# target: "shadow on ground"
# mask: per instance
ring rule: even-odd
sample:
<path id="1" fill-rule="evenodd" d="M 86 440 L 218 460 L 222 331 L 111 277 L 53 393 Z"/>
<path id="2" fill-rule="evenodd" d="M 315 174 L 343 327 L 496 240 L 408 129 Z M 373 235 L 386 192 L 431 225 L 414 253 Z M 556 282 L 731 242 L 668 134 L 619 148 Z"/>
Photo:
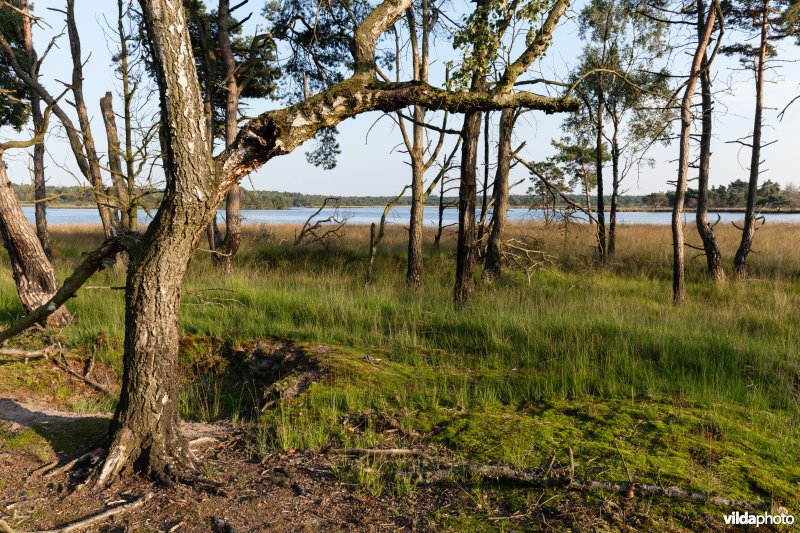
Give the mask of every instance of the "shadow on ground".
<path id="1" fill-rule="evenodd" d="M 110 418 L 104 416 L 75 414 L 74 416 L 47 410 L 33 410 L 14 399 L 6 398 L 0 398 L 0 421 L 9 422 L 33 430 L 44 439 L 60 457 L 72 455 L 89 447 L 101 444 L 107 434 Z"/>

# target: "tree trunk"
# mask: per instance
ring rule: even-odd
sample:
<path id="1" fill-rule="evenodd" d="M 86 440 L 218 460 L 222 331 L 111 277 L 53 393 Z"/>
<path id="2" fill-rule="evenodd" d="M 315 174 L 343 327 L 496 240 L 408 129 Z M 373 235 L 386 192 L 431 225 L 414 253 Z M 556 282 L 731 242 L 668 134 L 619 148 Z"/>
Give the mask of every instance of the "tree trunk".
<path id="1" fill-rule="evenodd" d="M 96 479 L 96 484 L 101 487 L 136 465 L 150 476 L 167 479 L 180 478 L 192 465 L 192 456 L 179 428 L 179 407 L 178 352 L 181 287 L 194 247 L 220 201 L 220 188 L 209 146 L 199 86 L 186 80 L 197 80 L 194 64 L 185 54 L 191 47 L 181 4 L 174 1 L 142 0 L 143 19 L 152 41 L 154 65 L 161 96 L 161 107 L 165 129 L 167 188 L 157 215 L 147 230 L 138 249 L 131 252 L 126 291 L 126 321 L 123 366 L 123 386 L 118 406 L 111 426 L 111 443 L 106 460 Z"/>
<path id="2" fill-rule="evenodd" d="M 717 13 L 717 0 L 714 5 L 709 9 L 706 21 L 699 38 L 681 104 L 681 119 L 678 177 L 676 181 L 676 192 L 672 215 L 673 255 L 673 301 L 677 304 L 684 304 L 686 300 L 683 218 L 685 195 L 689 165 L 692 110 L 692 101 L 703 58 L 712 34 Z"/>
<path id="3" fill-rule="evenodd" d="M 116 197 L 116 208 L 119 214 L 118 227 L 118 232 L 123 233 L 131 230 L 128 191 L 128 184 L 123 173 L 121 158 L 122 154 L 113 106 L 113 97 L 111 92 L 107 92 L 104 97 L 100 99 L 100 107 L 107 136 L 108 150 L 108 164 Z"/>
<path id="4" fill-rule="evenodd" d="M 700 147 L 696 220 L 697 229 L 702 241 L 706 257 L 709 276 L 716 282 L 723 282 L 727 279 L 723 266 L 721 252 L 716 239 L 713 228 L 708 221 L 708 195 L 713 119 L 713 104 L 711 74 L 709 70 L 708 55 L 706 51 L 703 56 L 700 76 L 702 99 L 701 103 L 702 119 Z M 705 11 L 703 2 L 701 0 L 698 4 L 698 34 L 702 32 Z"/>
<path id="5" fill-rule="evenodd" d="M 226 147 L 233 143 L 238 132 L 239 87 L 236 75 L 236 63 L 232 48 L 229 26 L 230 22 L 230 0 L 220 0 L 218 19 L 220 54 L 224 68 L 226 97 L 225 118 L 225 135 Z M 232 261 L 239 248 L 241 241 L 241 219 L 240 215 L 241 195 L 240 186 L 236 183 L 229 191 L 226 198 L 226 226 L 224 239 L 218 242 L 213 256 L 226 273 L 230 274 L 232 270 Z"/>
<path id="6" fill-rule="evenodd" d="M 746 263 L 747 257 L 752 247 L 753 234 L 755 230 L 755 206 L 760 169 L 763 105 L 764 79 L 766 58 L 768 42 L 769 15 L 770 11 L 769 0 L 763 0 L 759 54 L 756 66 L 756 101 L 753 133 L 749 181 L 744 225 L 740 244 L 735 255 L 734 262 L 735 273 L 738 279 L 744 279 L 746 275 Z"/>
<path id="7" fill-rule="evenodd" d="M 104 232 L 105 237 L 108 238 L 112 235 L 111 218 L 102 178 L 99 159 L 97 154 L 91 129 L 90 121 L 83 94 L 83 61 L 81 57 L 81 44 L 74 13 L 74 0 L 67 0 L 67 24 L 71 54 L 73 63 L 72 80 L 71 88 L 74 98 L 74 105 L 78 118 L 85 151 L 85 156 L 88 162 L 88 174 L 93 190 Z"/>
<path id="8" fill-rule="evenodd" d="M 475 243 L 476 207 L 477 184 L 476 180 L 477 168 L 477 148 L 481 127 L 481 112 L 470 112 L 465 114 L 462 135 L 463 140 L 460 173 L 459 200 L 459 215 L 456 266 L 456 278 L 454 290 L 454 302 L 457 308 L 463 307 L 471 297 L 474 283 L 473 270 Z"/>
<path id="9" fill-rule="evenodd" d="M 484 116 L 484 172 L 481 196 L 481 207 L 478 228 L 477 241 L 479 256 L 483 253 L 483 249 L 484 233 L 486 229 L 486 223 L 488 204 L 489 174 L 490 156 L 490 141 L 489 134 L 490 116 L 488 112 Z"/>
<path id="10" fill-rule="evenodd" d="M 614 257 L 616 246 L 616 222 L 618 206 L 619 188 L 620 182 L 619 165 L 620 153 L 618 139 L 617 126 L 615 125 L 611 148 L 612 164 L 612 190 L 610 210 L 608 234 L 607 251 L 608 257 Z"/>
<path id="11" fill-rule="evenodd" d="M 29 313 L 46 303 L 57 291 L 58 285 L 53 269 L 36 234 L 24 215 L 15 195 L 0 153 L 0 229 L 5 247 L 8 253 L 19 297 L 25 311 Z M 73 320 L 67 308 L 62 307 L 48 317 L 45 326 L 52 328 L 63 328 Z"/>
<path id="12" fill-rule="evenodd" d="M 32 159 L 33 165 L 33 187 L 35 206 L 36 233 L 46 256 L 50 258 L 52 252 L 46 217 L 46 187 L 44 171 L 44 158 L 45 152 L 44 139 L 34 146 Z M 33 45 L 31 22 L 29 15 L 28 0 L 20 0 L 20 7 L 22 13 L 23 37 L 28 73 L 33 78 L 38 78 L 39 63 L 37 55 Z M 34 131 L 42 131 L 44 120 L 41 108 L 41 99 L 35 91 L 31 91 L 30 102 L 31 115 L 33 121 Z"/>
<path id="13" fill-rule="evenodd" d="M 412 199 L 409 229 L 408 252 L 406 283 L 411 288 L 416 288 L 422 286 L 423 264 L 423 220 L 425 199 L 423 190 L 425 169 L 422 157 L 412 157 Z M 415 118 L 418 113 L 415 107 Z"/>
<path id="14" fill-rule="evenodd" d="M 504 109 L 501 113 L 499 129 L 497 167 L 492 193 L 493 205 L 491 231 L 488 242 L 483 275 L 488 282 L 500 277 L 502 265 L 502 248 L 507 216 L 509 193 L 509 177 L 512 152 L 511 145 L 511 135 L 513 130 L 515 109 Z"/>
<path id="15" fill-rule="evenodd" d="M 603 104 L 602 90 L 599 90 L 599 100 L 596 119 L 597 124 L 596 147 L 596 154 L 595 158 L 597 189 L 597 234 L 599 258 L 602 263 L 605 263 L 607 258 L 606 239 L 605 212 L 605 206 L 603 180 Z"/>

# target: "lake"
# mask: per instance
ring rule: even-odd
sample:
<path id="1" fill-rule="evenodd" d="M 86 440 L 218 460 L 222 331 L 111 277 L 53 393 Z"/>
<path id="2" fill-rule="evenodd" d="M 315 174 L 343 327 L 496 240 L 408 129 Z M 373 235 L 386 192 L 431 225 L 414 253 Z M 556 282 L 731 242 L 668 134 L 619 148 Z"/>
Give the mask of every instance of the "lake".
<path id="1" fill-rule="evenodd" d="M 292 208 L 284 210 L 242 210 L 243 224 L 303 224 L 317 208 Z M 92 208 L 48 208 L 47 213 L 48 224 L 100 223 L 98 212 Z M 669 225 L 671 221 L 671 212 L 656 212 L 627 211 L 618 213 L 617 219 L 619 224 L 648 224 Z M 379 223 L 383 211 L 381 207 L 339 208 L 339 215 L 346 217 L 349 224 L 362 224 Z M 540 220 L 543 216 L 541 210 L 531 210 L 524 208 L 513 208 L 508 210 L 508 219 L 513 221 Z M 399 206 L 392 209 L 387 218 L 387 223 L 408 224 L 410 206 Z M 800 213 L 765 213 L 766 222 L 787 222 L 800 223 Z M 438 207 L 425 207 L 424 212 L 424 222 L 426 226 L 436 226 L 438 222 Z M 743 213 L 723 212 L 719 214 L 722 222 L 734 222 L 743 220 Z M 444 214 L 444 224 L 455 224 L 457 220 L 457 213 L 455 209 L 447 209 Z M 34 206 L 23 206 L 23 210 L 29 221 L 34 222 Z M 694 212 L 686 214 L 686 224 L 694 224 Z M 320 216 L 324 218 L 333 214 L 334 209 L 325 209 Z M 146 222 L 150 219 L 144 212 L 140 212 L 141 222 Z M 717 213 L 711 213 L 709 219 L 716 220 Z M 220 220 L 224 220 L 224 211 L 220 211 Z"/>

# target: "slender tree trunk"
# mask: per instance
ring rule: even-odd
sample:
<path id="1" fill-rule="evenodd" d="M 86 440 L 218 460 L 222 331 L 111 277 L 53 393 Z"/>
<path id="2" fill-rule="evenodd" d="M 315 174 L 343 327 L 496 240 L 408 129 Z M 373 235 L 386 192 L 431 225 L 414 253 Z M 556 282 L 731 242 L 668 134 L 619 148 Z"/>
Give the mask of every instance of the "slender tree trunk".
<path id="1" fill-rule="evenodd" d="M 18 203 L 11 184 L 0 151 L 0 229 L 5 247 L 8 253 L 19 297 L 25 311 L 29 313 L 46 303 L 57 291 L 58 285 L 53 269 L 34 230 L 28 222 Z M 62 307 L 47 318 L 46 325 L 52 328 L 63 328 L 73 320 L 66 307 Z"/>
<path id="2" fill-rule="evenodd" d="M 100 106 L 107 136 L 108 150 L 108 164 L 112 177 L 116 199 L 116 209 L 119 214 L 119 225 L 118 232 L 126 232 L 131 230 L 128 191 L 128 184 L 124 174 L 120 157 L 122 153 L 116 122 L 116 118 L 113 108 L 113 98 L 111 92 L 107 92 L 104 97 L 100 99 Z"/>
<path id="3" fill-rule="evenodd" d="M 118 33 L 120 41 L 120 69 L 122 77 L 123 103 L 123 108 L 125 135 L 125 150 L 124 154 L 125 168 L 125 178 L 127 209 L 128 230 L 133 231 L 138 231 L 138 202 L 136 198 L 136 174 L 135 161 L 136 157 L 133 147 L 133 112 L 132 108 L 133 98 L 136 87 L 131 85 L 128 58 L 128 40 L 124 25 L 125 6 L 123 0 L 118 0 Z"/>
<path id="4" fill-rule="evenodd" d="M 236 72 L 236 62 L 233 52 L 229 28 L 230 22 L 230 0 L 220 0 L 219 4 L 218 27 L 219 34 L 220 54 L 224 68 L 226 97 L 225 116 L 225 133 L 226 147 L 233 143 L 238 132 L 239 87 Z M 226 226 L 224 239 L 217 243 L 216 252 L 213 256 L 226 273 L 231 274 L 233 258 L 239 249 L 241 241 L 241 218 L 240 214 L 241 198 L 240 186 L 236 184 L 229 191 L 226 198 Z"/>
<path id="5" fill-rule="evenodd" d="M 476 181 L 477 161 L 477 148 L 481 126 L 481 112 L 470 112 L 465 114 L 462 134 L 463 142 L 462 147 L 459 198 L 459 218 L 456 263 L 456 278 L 454 290 L 454 302 L 457 308 L 461 308 L 470 300 L 474 286 L 473 269 L 475 244 L 476 206 L 477 185 Z"/>
<path id="6" fill-rule="evenodd" d="M 756 65 L 756 99 L 750 169 L 744 226 L 740 243 L 734 258 L 734 265 L 736 277 L 743 280 L 746 276 L 746 263 L 747 257 L 752 247 L 752 241 L 755 228 L 755 206 L 760 168 L 762 128 L 763 124 L 763 106 L 764 78 L 768 39 L 770 4 L 769 0 L 764 0 L 761 15 L 761 31 L 759 53 Z"/>
<path id="7" fill-rule="evenodd" d="M 696 218 L 697 229 L 702 241 L 707 261 L 708 272 L 711 279 L 717 282 L 724 282 L 726 278 L 721 254 L 712 225 L 708 221 L 708 195 L 713 119 L 713 107 L 712 84 L 707 51 L 703 56 L 700 77 L 702 98 L 701 105 L 702 115 L 698 183 L 698 192 Z M 703 2 L 698 1 L 698 34 L 702 34 L 705 10 Z"/>
<path id="8" fill-rule="evenodd" d="M 440 242 L 443 231 L 443 223 L 445 207 L 444 195 L 445 193 L 445 186 L 447 181 L 447 176 L 443 176 L 440 182 L 440 191 L 438 205 L 438 218 L 437 231 L 434 240 L 434 247 L 438 249 L 440 246 Z"/>
<path id="9" fill-rule="evenodd" d="M 83 61 L 81 55 L 81 44 L 74 13 L 74 0 L 67 0 L 67 26 L 69 37 L 70 47 L 73 64 L 71 89 L 74 97 L 74 103 L 79 122 L 86 157 L 88 164 L 89 176 L 103 227 L 105 237 L 109 238 L 112 234 L 112 226 L 108 200 L 105 196 L 105 190 L 98 158 L 91 129 L 90 121 L 83 94 Z"/>
<path id="10" fill-rule="evenodd" d="M 608 231 L 607 252 L 607 257 L 613 257 L 616 249 L 616 228 L 620 180 L 619 167 L 620 153 L 618 139 L 617 126 L 615 125 L 611 148 L 612 164 L 612 189 L 610 210 Z"/>
<path id="11" fill-rule="evenodd" d="M 490 145 L 489 130 L 490 118 L 489 113 L 484 113 L 484 172 L 481 196 L 481 206 L 478 229 L 477 242 L 481 254 L 483 250 L 484 233 L 486 229 L 486 222 L 488 206 L 489 175 L 490 155 Z"/>
<path id="12" fill-rule="evenodd" d="M 509 193 L 509 178 L 512 153 L 511 144 L 511 136 L 514 124 L 514 109 L 504 109 L 501 113 L 499 129 L 497 167 L 492 191 L 493 205 L 491 231 L 487 245 L 487 250 L 483 275 L 488 282 L 500 277 L 502 265 L 502 248 L 507 216 Z"/>
<path id="13" fill-rule="evenodd" d="M 36 232 L 45 254 L 49 258 L 52 252 L 46 217 L 46 184 L 44 172 L 44 158 L 45 152 L 44 139 L 34 146 L 32 159 L 33 165 L 33 189 L 34 193 Z M 25 50 L 28 73 L 32 78 L 37 79 L 39 67 L 38 57 L 33 44 L 31 22 L 29 16 L 28 0 L 20 0 L 20 8 L 23 13 L 22 19 L 23 39 Z M 42 131 L 44 120 L 41 107 L 41 99 L 35 91 L 31 91 L 30 102 L 31 115 L 33 121 L 34 131 Z"/>
<path id="14" fill-rule="evenodd" d="M 605 263 L 607 258 L 606 240 L 605 207 L 603 173 L 603 99 L 602 90 L 599 90 L 599 102 L 597 108 L 597 117 L 596 154 L 595 159 L 597 187 L 597 235 L 599 256 L 602 263 Z"/>
<path id="15" fill-rule="evenodd" d="M 408 252 L 406 282 L 409 287 L 416 288 L 422 285 L 423 267 L 423 220 L 425 199 L 424 194 L 424 178 L 425 170 L 422 158 L 412 157 L 412 199 L 409 229 Z M 415 107 L 415 118 L 418 113 Z M 424 118 L 424 112 L 420 113 Z"/>
<path id="16" fill-rule="evenodd" d="M 699 35 L 697 47 L 694 56 L 681 104 L 681 119 L 678 177 L 676 181 L 676 192 L 672 215 L 673 255 L 673 301 L 677 304 L 682 304 L 686 302 L 686 297 L 683 219 L 685 195 L 689 165 L 692 112 L 692 101 L 704 55 L 712 34 L 717 13 L 717 0 L 714 5 L 709 9 L 705 24 Z"/>

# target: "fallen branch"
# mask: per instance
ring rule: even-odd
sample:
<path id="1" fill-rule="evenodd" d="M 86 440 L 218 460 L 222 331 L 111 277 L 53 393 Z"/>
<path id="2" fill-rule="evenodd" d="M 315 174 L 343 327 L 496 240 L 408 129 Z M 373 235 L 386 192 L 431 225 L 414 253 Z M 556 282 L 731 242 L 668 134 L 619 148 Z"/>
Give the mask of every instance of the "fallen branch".
<path id="1" fill-rule="evenodd" d="M 360 456 L 412 456 L 423 457 L 426 455 L 421 450 L 407 449 L 376 449 L 354 448 L 343 448 L 341 449 L 334 449 L 330 451 L 330 453 L 339 455 Z"/>
<path id="2" fill-rule="evenodd" d="M 71 368 L 63 352 L 59 350 L 58 353 L 61 359 L 55 356 L 51 359 L 54 364 L 72 376 L 84 382 L 91 387 L 113 398 L 118 395 L 108 388 L 94 380 L 87 375 L 82 375 Z"/>
<path id="3" fill-rule="evenodd" d="M 724 507 L 733 507 L 748 510 L 765 510 L 770 508 L 770 503 L 753 503 L 686 491 L 678 487 L 662 487 L 654 485 L 614 481 L 597 481 L 574 479 L 568 477 L 548 477 L 541 475 L 517 470 L 504 466 L 466 464 L 452 467 L 453 468 L 404 475 L 418 484 L 435 484 L 449 481 L 458 476 L 493 479 L 512 482 L 540 488 L 563 488 L 567 490 L 593 492 L 612 492 L 630 495 L 671 498 Z"/>
<path id="4" fill-rule="evenodd" d="M 154 496 L 153 493 L 148 493 L 137 499 L 127 503 L 119 505 L 107 510 L 80 520 L 71 523 L 53 530 L 46 530 L 34 532 L 35 533 L 67 533 L 81 530 L 89 526 L 137 508 L 140 507 Z"/>

